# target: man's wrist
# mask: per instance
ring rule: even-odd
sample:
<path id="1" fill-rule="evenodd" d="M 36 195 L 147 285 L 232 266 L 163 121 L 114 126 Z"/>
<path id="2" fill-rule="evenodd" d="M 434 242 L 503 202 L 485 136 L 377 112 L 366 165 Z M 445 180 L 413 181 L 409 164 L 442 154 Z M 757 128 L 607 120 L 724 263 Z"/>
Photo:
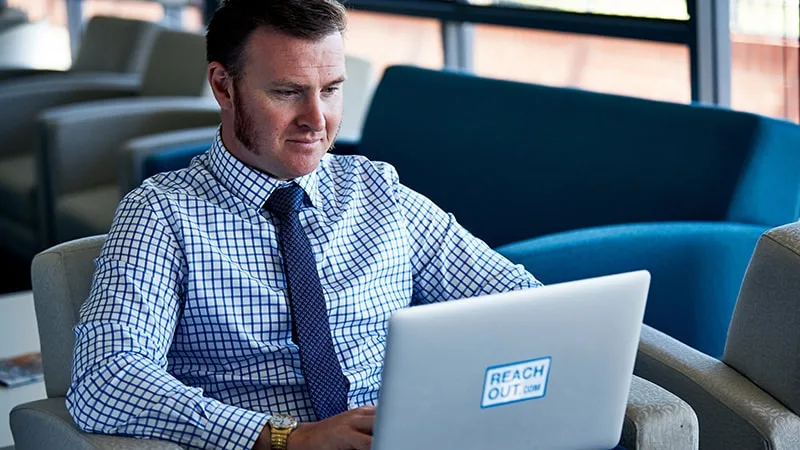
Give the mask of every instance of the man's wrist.
<path id="1" fill-rule="evenodd" d="M 271 450 L 271 436 L 269 424 L 265 422 L 261 431 L 253 447 L 253 450 Z"/>
<path id="2" fill-rule="evenodd" d="M 298 430 L 306 427 L 307 423 L 299 423 L 295 428 L 292 433 L 291 432 L 287 438 L 286 445 L 286 450 L 297 450 L 301 445 L 298 440 L 300 435 L 303 433 L 297 433 Z"/>

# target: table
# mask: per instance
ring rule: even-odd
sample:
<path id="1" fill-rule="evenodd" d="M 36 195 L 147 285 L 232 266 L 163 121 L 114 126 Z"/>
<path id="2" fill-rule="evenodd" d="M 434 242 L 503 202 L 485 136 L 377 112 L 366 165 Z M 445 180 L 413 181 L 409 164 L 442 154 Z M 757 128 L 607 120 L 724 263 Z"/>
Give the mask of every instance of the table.
<path id="1" fill-rule="evenodd" d="M 40 344 L 33 302 L 33 296 L 29 290 L 16 293 L 0 295 L 0 359 L 24 353 L 40 351 Z M 46 398 L 44 382 L 38 382 L 13 388 L 0 387 L 0 448 L 13 445 L 9 422 L 10 409 L 19 404 Z"/>

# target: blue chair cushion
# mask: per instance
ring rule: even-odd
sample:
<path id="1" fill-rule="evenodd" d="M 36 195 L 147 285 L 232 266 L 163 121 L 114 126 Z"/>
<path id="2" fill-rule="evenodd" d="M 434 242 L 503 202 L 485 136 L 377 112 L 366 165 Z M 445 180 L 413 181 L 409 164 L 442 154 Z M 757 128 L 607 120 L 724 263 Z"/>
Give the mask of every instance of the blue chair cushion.
<path id="1" fill-rule="evenodd" d="M 528 240 L 500 247 L 498 251 L 513 261 L 522 264 L 545 284 L 549 284 L 642 269 L 650 271 L 652 278 L 644 322 L 711 356 L 718 357 L 722 356 L 728 328 L 743 276 L 758 239 L 768 227 L 752 225 L 720 222 L 716 223 L 652 223 L 606 226 L 562 233 Z"/>

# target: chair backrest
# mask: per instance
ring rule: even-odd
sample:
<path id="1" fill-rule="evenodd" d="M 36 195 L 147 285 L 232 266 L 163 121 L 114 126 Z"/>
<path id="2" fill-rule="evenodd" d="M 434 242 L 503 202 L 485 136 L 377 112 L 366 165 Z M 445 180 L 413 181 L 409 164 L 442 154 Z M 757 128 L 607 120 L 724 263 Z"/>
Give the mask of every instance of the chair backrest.
<path id="1" fill-rule="evenodd" d="M 65 396 L 70 383 L 72 359 L 75 340 L 72 330 L 79 318 L 79 311 L 89 292 L 95 268 L 94 261 L 98 256 L 105 239 L 105 234 L 80 239 L 57 245 L 38 254 L 33 259 L 31 271 L 35 309 L 38 324 L 47 393 L 48 397 Z"/>
<path id="2" fill-rule="evenodd" d="M 210 148 L 219 126 L 212 126 L 171 131 L 138 137 L 128 141 L 124 144 L 120 152 L 120 162 L 118 170 L 119 192 L 124 194 L 139 186 L 143 180 L 155 174 L 163 171 L 180 169 L 188 166 L 192 158 L 204 152 Z"/>
<path id="3" fill-rule="evenodd" d="M 800 223 L 795 222 L 768 231 L 760 238 L 746 272 L 729 329 L 723 361 L 741 373 L 790 409 L 800 416 Z"/>
<path id="4" fill-rule="evenodd" d="M 397 66 L 387 69 L 374 94 L 363 129 L 359 152 L 373 159 L 391 162 L 397 169 L 403 183 L 429 197 L 445 210 L 453 213 L 464 226 L 492 246 L 565 230 L 620 223 L 662 221 L 740 221 L 777 227 L 797 218 L 800 196 L 800 126 L 747 113 L 711 107 L 653 101 L 636 98 L 484 78 L 468 74 Z"/>
<path id="5" fill-rule="evenodd" d="M 366 115 L 372 94 L 375 88 L 372 75 L 372 63 L 365 59 L 351 55 L 346 55 L 346 64 L 347 80 L 343 87 L 344 108 L 341 127 L 338 138 L 351 141 L 357 141 L 360 137 Z"/>
<path id="6" fill-rule="evenodd" d="M 207 81 L 206 70 L 207 66 L 205 37 L 201 34 L 176 30 L 160 29 L 154 47 L 150 55 L 144 75 L 140 92 L 141 96 L 203 96 L 206 92 Z"/>
<path id="7" fill-rule="evenodd" d="M 140 74 L 144 71 L 158 31 L 161 27 L 153 22 L 118 17 L 100 16 L 94 16 L 89 21 L 82 37 L 76 57 L 70 70 L 77 72 L 108 72 Z"/>

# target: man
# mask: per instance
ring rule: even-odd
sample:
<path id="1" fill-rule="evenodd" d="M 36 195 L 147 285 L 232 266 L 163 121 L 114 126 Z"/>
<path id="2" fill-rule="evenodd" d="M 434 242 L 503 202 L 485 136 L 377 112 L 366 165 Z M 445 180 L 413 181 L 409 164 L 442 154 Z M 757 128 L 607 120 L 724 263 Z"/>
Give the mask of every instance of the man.
<path id="1" fill-rule="evenodd" d="M 122 200 L 98 262 L 92 289 L 75 330 L 76 338 L 72 383 L 66 403 L 77 424 L 86 431 L 170 440 L 191 448 L 322 449 L 369 449 L 378 393 L 388 317 L 395 310 L 413 305 L 538 286 L 536 278 L 489 249 L 423 196 L 401 185 L 392 166 L 356 156 L 327 155 L 335 140 L 342 116 L 342 84 L 346 77 L 344 51 L 345 9 L 334 0 L 227 0 L 207 26 L 208 78 L 222 112 L 222 123 L 213 147 L 184 170 L 154 176 Z"/>

